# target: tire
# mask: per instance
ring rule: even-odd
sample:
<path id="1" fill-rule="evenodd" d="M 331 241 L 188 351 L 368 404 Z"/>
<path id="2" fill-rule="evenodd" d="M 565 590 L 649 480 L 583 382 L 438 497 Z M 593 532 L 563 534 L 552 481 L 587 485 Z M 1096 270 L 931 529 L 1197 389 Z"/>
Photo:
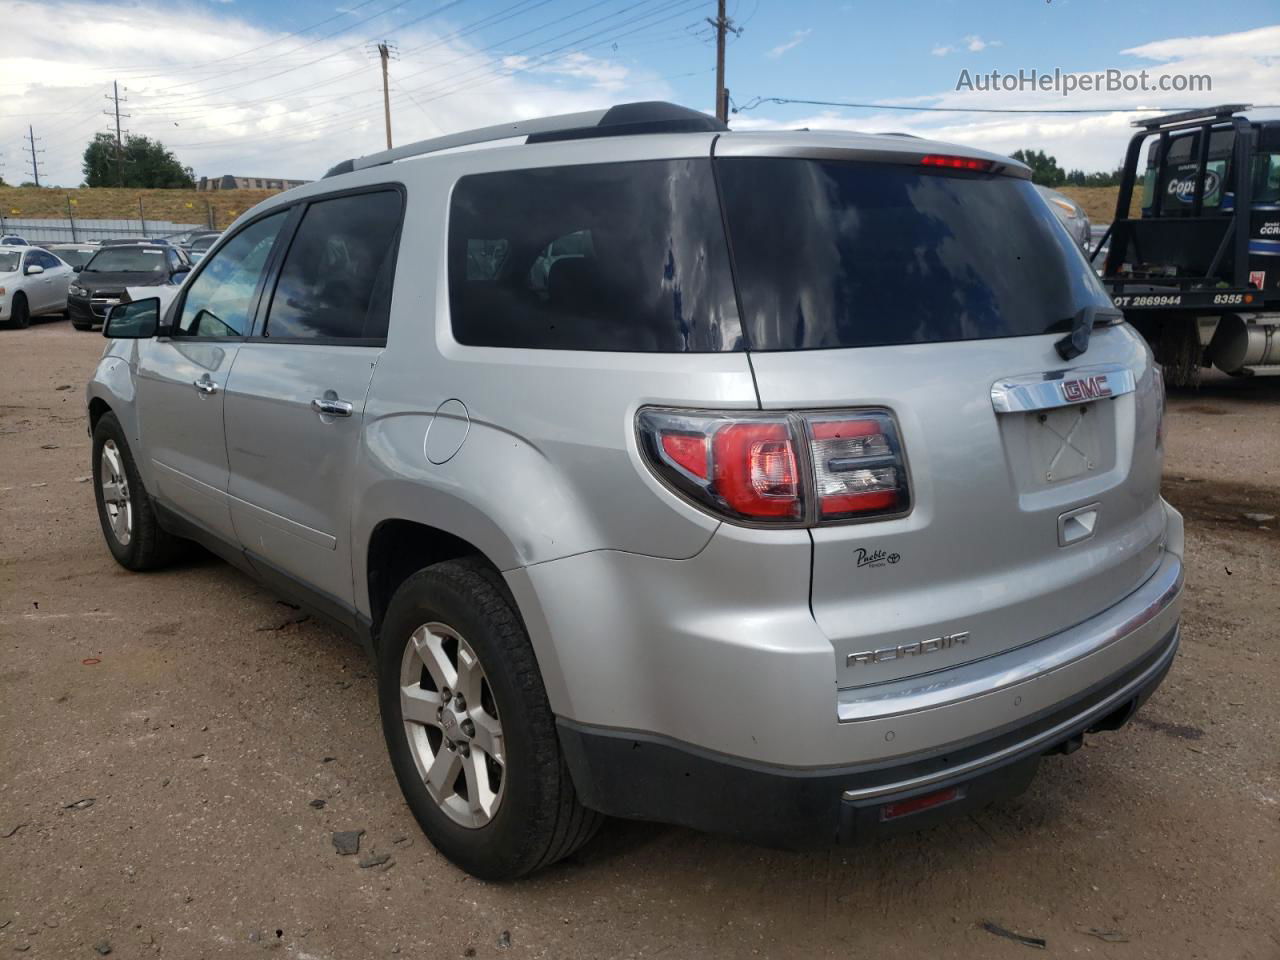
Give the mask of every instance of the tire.
<path id="1" fill-rule="evenodd" d="M 102 415 L 93 430 L 92 453 L 93 483 L 98 514 L 106 543 L 115 560 L 126 568 L 136 572 L 165 566 L 176 555 L 180 541 L 160 527 L 150 497 L 143 484 L 122 429 L 115 415 L 109 412 Z"/>
<path id="2" fill-rule="evenodd" d="M 15 294 L 12 306 L 11 321 L 12 326 L 21 329 L 27 328 L 31 320 L 31 316 L 28 303 L 24 295 L 20 293 Z"/>
<path id="3" fill-rule="evenodd" d="M 72 324 L 73 328 L 78 331 L 85 332 L 91 331 L 93 325 L 89 325 L 77 323 L 73 319 Z"/>
<path id="4" fill-rule="evenodd" d="M 592 838 L 604 817 L 580 805 L 560 748 L 554 720 L 529 639 L 497 573 L 479 557 L 437 563 L 410 576 L 395 592 L 385 617 L 378 654 L 380 714 L 393 768 L 409 808 L 434 846 L 458 867 L 481 879 L 494 881 L 515 879 L 568 856 Z M 464 689 L 450 693 L 452 719 L 437 720 L 441 702 L 438 677 L 452 652 L 454 668 L 463 661 L 478 660 L 479 681 L 473 670 L 454 680 Z M 433 718 L 424 723 L 406 721 L 402 689 L 412 691 L 413 713 Z M 427 772 L 440 769 L 445 788 L 427 786 Z M 456 710 L 460 693 L 473 697 L 461 715 Z M 471 787 L 476 778 L 485 778 L 479 789 Z M 420 647 L 437 651 L 418 654 Z"/>

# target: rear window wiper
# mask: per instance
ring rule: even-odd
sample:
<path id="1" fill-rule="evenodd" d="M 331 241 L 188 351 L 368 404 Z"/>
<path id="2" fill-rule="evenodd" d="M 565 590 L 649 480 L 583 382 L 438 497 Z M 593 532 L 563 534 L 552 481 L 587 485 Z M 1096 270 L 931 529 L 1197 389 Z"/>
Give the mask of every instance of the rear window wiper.
<path id="1" fill-rule="evenodd" d="M 1064 361 L 1070 361 L 1087 352 L 1093 327 L 1099 323 L 1105 325 L 1123 320 L 1123 314 L 1109 310 L 1101 310 L 1096 304 L 1084 307 L 1073 317 L 1070 332 L 1055 343 L 1055 348 Z"/>

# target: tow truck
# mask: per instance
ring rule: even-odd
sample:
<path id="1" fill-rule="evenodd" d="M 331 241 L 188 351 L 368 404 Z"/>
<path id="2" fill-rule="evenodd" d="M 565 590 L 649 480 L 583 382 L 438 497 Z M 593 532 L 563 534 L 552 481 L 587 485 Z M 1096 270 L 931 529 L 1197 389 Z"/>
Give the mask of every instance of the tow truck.
<path id="1" fill-rule="evenodd" d="M 1093 257 L 1107 249 L 1101 276 L 1116 305 L 1148 340 L 1171 385 L 1195 385 L 1202 367 L 1213 366 L 1233 376 L 1280 374 L 1280 121 L 1251 122 L 1244 114 L 1249 104 L 1227 104 L 1133 121 L 1138 130 L 1129 143 L 1113 222 L 1094 249 Z M 1129 217 L 1143 145 L 1148 145 L 1140 218 Z"/>

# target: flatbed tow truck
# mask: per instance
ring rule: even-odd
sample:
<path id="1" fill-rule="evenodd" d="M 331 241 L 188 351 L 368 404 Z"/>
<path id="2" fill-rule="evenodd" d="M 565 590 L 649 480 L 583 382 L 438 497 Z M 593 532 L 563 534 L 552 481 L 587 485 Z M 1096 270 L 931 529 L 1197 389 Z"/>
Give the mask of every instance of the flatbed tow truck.
<path id="1" fill-rule="evenodd" d="M 1138 131 L 1129 143 L 1113 223 L 1096 245 L 1093 256 L 1108 246 L 1101 278 L 1126 318 L 1146 337 L 1172 386 L 1198 383 L 1200 367 L 1213 366 L 1234 376 L 1280 374 L 1280 121 L 1253 122 L 1242 114 L 1248 104 L 1229 104 L 1134 121 Z M 1148 144 L 1141 217 L 1129 217 L 1141 151 Z"/>

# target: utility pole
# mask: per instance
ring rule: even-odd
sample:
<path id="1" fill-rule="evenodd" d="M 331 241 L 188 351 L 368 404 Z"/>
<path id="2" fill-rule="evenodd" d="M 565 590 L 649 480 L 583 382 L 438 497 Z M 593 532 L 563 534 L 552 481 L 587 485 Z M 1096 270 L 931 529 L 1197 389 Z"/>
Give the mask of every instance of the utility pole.
<path id="1" fill-rule="evenodd" d="M 36 146 L 37 138 L 34 137 L 33 127 L 29 125 L 29 131 L 27 139 L 29 144 L 31 159 L 31 168 L 34 183 L 36 187 L 40 186 L 37 152 L 44 152 L 43 150 L 37 151 Z"/>
<path id="2" fill-rule="evenodd" d="M 717 16 L 714 20 L 707 17 L 707 21 L 716 31 L 716 117 L 727 124 L 729 112 L 729 93 L 725 85 L 725 55 L 726 33 L 740 34 L 740 30 L 726 14 L 726 0 L 718 0 Z"/>
<path id="3" fill-rule="evenodd" d="M 131 115 L 120 113 L 120 106 L 121 98 L 119 94 L 118 82 L 113 81 L 113 94 L 104 97 L 114 102 L 114 111 L 107 111 L 103 111 L 109 118 L 114 112 L 115 124 L 115 150 L 117 185 L 123 188 L 123 153 L 121 127 L 121 116 L 127 118 Z"/>
<path id="4" fill-rule="evenodd" d="M 384 112 L 387 150 L 392 148 L 391 117 L 390 113 L 389 96 L 388 62 L 390 57 L 390 51 L 387 43 L 383 42 L 377 45 L 381 61 L 382 78 L 384 98 Z"/>

